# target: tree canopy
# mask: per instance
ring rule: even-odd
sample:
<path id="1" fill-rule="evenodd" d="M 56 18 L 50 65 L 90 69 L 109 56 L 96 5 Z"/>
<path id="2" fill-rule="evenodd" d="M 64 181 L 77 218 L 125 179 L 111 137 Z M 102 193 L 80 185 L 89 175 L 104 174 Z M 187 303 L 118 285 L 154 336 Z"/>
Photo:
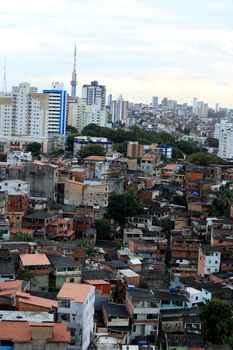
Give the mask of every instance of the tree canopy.
<path id="1" fill-rule="evenodd" d="M 78 136 L 76 135 L 69 135 L 66 139 L 66 150 L 69 152 L 73 152 L 74 144 L 74 140 L 75 136 Z"/>
<path id="2" fill-rule="evenodd" d="M 212 205 L 212 211 L 213 215 L 222 216 L 229 216 L 230 212 L 230 208 L 233 203 L 233 192 L 232 190 L 229 186 L 229 184 L 226 185 L 221 187 L 218 195 L 217 198 L 214 199 Z"/>
<path id="3" fill-rule="evenodd" d="M 33 156 L 37 156 L 36 157 L 40 154 L 41 148 L 41 144 L 36 142 L 31 142 L 33 143 L 29 143 L 26 148 L 26 152 L 31 152 Z"/>
<path id="4" fill-rule="evenodd" d="M 142 214 L 143 212 L 143 207 L 139 200 L 137 193 L 136 193 L 132 191 L 127 191 L 122 194 L 123 195 L 112 194 L 109 200 L 108 212 L 108 216 L 113 219 L 119 222 L 120 223 L 124 223 L 126 217 L 130 217 L 136 215 Z"/>
<path id="5" fill-rule="evenodd" d="M 193 153 L 201 151 L 200 150 L 200 148 L 197 142 L 193 141 L 186 141 L 180 140 L 182 141 L 178 141 L 177 144 L 178 149 L 179 149 L 184 153 L 187 155 L 189 155 Z"/>
<path id="6" fill-rule="evenodd" d="M 14 241 L 18 241 L 29 242 L 33 241 L 34 239 L 33 235 L 21 232 L 16 232 L 14 235 Z"/>
<path id="7" fill-rule="evenodd" d="M 214 344 L 231 344 L 232 346 L 233 340 L 233 326 L 232 311 L 233 313 L 232 306 L 228 302 L 216 299 L 213 299 L 206 304 L 201 314 L 201 318 L 203 322 L 203 334 L 205 340 Z"/>
<path id="8" fill-rule="evenodd" d="M 219 157 L 213 154 L 209 154 L 204 152 L 196 152 L 198 153 L 194 153 L 188 156 L 188 161 L 193 164 L 203 166 L 207 166 L 211 164 L 226 164 L 226 161 L 225 161 Z"/>
<path id="9" fill-rule="evenodd" d="M 172 197 L 171 202 L 171 203 L 182 206 L 185 206 L 186 208 L 187 204 L 186 197 L 184 195 L 180 195 L 176 194 Z"/>
<path id="10" fill-rule="evenodd" d="M 128 141 L 138 141 L 143 144 L 153 143 L 164 144 L 175 146 L 175 140 L 173 136 L 167 132 L 163 132 L 155 133 L 147 131 L 135 126 L 126 131 L 126 130 L 119 128 L 115 130 L 108 128 L 99 126 L 95 124 L 90 124 L 82 130 L 82 135 L 86 135 L 98 137 L 107 137 L 115 143 L 122 143 Z"/>
<path id="11" fill-rule="evenodd" d="M 76 128 L 70 125 L 69 124 L 66 128 L 66 130 L 67 134 L 71 134 L 76 135 L 78 134 L 78 132 Z"/>
<path id="12" fill-rule="evenodd" d="M 205 143 L 207 147 L 209 147 L 218 148 L 219 144 L 219 143 L 218 139 L 211 137 L 209 137 L 207 138 Z"/>
<path id="13" fill-rule="evenodd" d="M 103 156 L 107 153 L 102 145 L 98 145 L 90 144 L 91 145 L 87 145 L 82 149 L 78 152 L 78 156 L 81 158 L 85 158 L 90 156 L 92 155 L 99 156 Z"/>
<path id="14" fill-rule="evenodd" d="M 96 137 L 106 137 L 111 140 L 114 144 L 114 150 L 118 151 L 126 155 L 126 149 L 128 141 L 137 141 L 141 144 L 150 144 L 154 143 L 160 145 L 168 145 L 173 147 L 173 152 L 172 156 L 174 159 L 183 158 L 183 154 L 190 155 L 198 153 L 203 153 L 208 151 L 205 148 L 201 146 L 195 141 L 191 140 L 187 141 L 177 141 L 174 136 L 164 131 L 156 133 L 144 130 L 136 126 L 134 126 L 127 130 L 120 128 L 116 129 L 116 130 L 105 127 L 101 127 L 95 124 L 88 124 L 82 131 L 82 135 L 86 135 Z M 213 138 L 207 138 L 206 146 L 215 147 L 217 140 Z M 202 156 L 201 160 L 204 164 L 202 165 L 207 165 Z M 219 158 L 215 158 L 215 162 L 217 162 Z M 188 127 L 184 131 L 188 132 Z M 69 142 L 67 137 L 67 144 Z"/>
<path id="15" fill-rule="evenodd" d="M 111 225 L 109 221 L 110 220 L 104 219 L 100 219 L 95 221 L 95 225 L 97 230 L 97 235 L 98 239 L 110 239 L 111 235 Z"/>

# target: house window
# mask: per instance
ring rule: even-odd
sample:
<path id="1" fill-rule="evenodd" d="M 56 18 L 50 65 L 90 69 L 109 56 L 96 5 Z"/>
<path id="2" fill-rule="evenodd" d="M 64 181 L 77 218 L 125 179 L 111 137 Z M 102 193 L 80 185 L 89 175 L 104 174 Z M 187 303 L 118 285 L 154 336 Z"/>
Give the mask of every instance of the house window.
<path id="1" fill-rule="evenodd" d="M 58 306 L 64 308 L 70 308 L 70 300 L 59 300 L 58 302 Z"/>
<path id="2" fill-rule="evenodd" d="M 60 314 L 60 319 L 64 321 L 70 321 L 70 315 L 68 314 Z"/>

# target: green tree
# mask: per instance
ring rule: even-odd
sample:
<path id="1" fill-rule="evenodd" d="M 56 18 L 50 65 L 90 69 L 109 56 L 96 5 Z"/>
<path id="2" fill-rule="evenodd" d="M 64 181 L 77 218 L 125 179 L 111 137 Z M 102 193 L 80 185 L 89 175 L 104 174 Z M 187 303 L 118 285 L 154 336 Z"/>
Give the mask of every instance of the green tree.
<path id="1" fill-rule="evenodd" d="M 142 129 L 136 126 L 133 127 L 128 130 L 127 131 L 121 128 L 114 130 L 109 128 L 103 127 L 94 124 L 90 124 L 82 130 L 82 135 L 85 135 L 99 137 L 107 137 L 115 143 L 121 143 L 129 141 L 138 141 L 143 144 L 157 143 L 161 145 L 165 144 L 168 145 L 175 146 L 175 141 L 174 137 L 170 134 L 166 132 L 153 133 Z"/>
<path id="2" fill-rule="evenodd" d="M 183 141 L 178 141 L 177 144 L 178 149 L 180 149 L 184 154 L 189 155 L 200 151 L 201 150 L 197 143 L 198 142 L 192 141 L 185 141 L 181 140 Z"/>
<path id="3" fill-rule="evenodd" d="M 78 132 L 76 128 L 70 125 L 69 124 L 66 128 L 66 130 L 67 134 L 71 134 L 76 135 L 78 134 Z"/>
<path id="4" fill-rule="evenodd" d="M 208 147 L 218 148 L 219 144 L 219 143 L 218 139 L 212 137 L 208 137 L 206 140 L 205 145 Z"/>
<path id="5" fill-rule="evenodd" d="M 76 241 L 77 245 L 86 249 L 86 252 L 88 255 L 92 255 L 93 254 L 95 249 L 94 244 L 89 243 L 82 239 L 77 239 Z"/>
<path id="6" fill-rule="evenodd" d="M 172 203 L 178 205 L 185 206 L 185 208 L 187 204 L 186 197 L 184 195 L 180 195 L 176 194 L 172 197 L 171 202 Z"/>
<path id="7" fill-rule="evenodd" d="M 203 335 L 205 340 L 214 344 L 228 344 L 232 341 L 233 329 L 233 323 L 232 314 L 233 310 L 231 304 L 225 301 L 220 300 L 216 299 L 213 299 L 206 304 L 201 314 L 201 318 L 203 322 Z"/>
<path id="8" fill-rule="evenodd" d="M 175 147 L 172 149 L 172 158 L 175 160 L 180 159 L 184 159 L 184 157 L 183 152 L 179 149 Z"/>
<path id="9" fill-rule="evenodd" d="M 6 162 L 7 160 L 7 155 L 0 155 L 0 162 Z"/>
<path id="10" fill-rule="evenodd" d="M 39 153 L 40 155 L 41 148 L 41 144 L 36 142 L 31 142 L 33 143 L 29 143 L 26 148 L 26 152 L 31 152 L 34 157 L 38 157 Z"/>
<path id="11" fill-rule="evenodd" d="M 97 230 L 97 235 L 98 239 L 110 239 L 111 235 L 111 225 L 109 221 L 110 220 L 104 219 L 100 219 L 95 221 L 95 226 Z"/>
<path id="12" fill-rule="evenodd" d="M 86 146 L 78 152 L 78 156 L 82 158 L 84 158 L 88 157 L 92 155 L 99 156 L 103 156 L 107 153 L 102 145 L 97 145 L 91 144 Z"/>
<path id="13" fill-rule="evenodd" d="M 76 135 L 69 135 L 68 137 L 67 135 L 66 142 L 66 149 L 68 152 L 72 152 L 73 153 L 74 144 L 74 140 L 75 136 L 78 136 Z"/>
<path id="14" fill-rule="evenodd" d="M 233 203 L 233 192 L 232 190 L 229 186 L 229 184 L 226 185 L 221 187 L 218 195 L 217 198 L 214 199 L 212 205 L 212 211 L 213 215 L 222 216 L 229 216 L 230 212 L 230 208 Z"/>
<path id="15" fill-rule="evenodd" d="M 19 231 L 20 232 L 16 232 L 14 235 L 14 241 L 30 242 L 35 240 L 34 239 L 33 235 L 24 233 Z"/>
<path id="16" fill-rule="evenodd" d="M 171 231 L 174 227 L 174 222 L 168 217 L 164 218 L 160 220 L 160 225 L 163 230 L 167 231 Z"/>
<path id="17" fill-rule="evenodd" d="M 185 127 L 183 131 L 185 135 L 189 135 L 191 131 L 189 127 L 185 126 Z"/>
<path id="18" fill-rule="evenodd" d="M 203 166 L 207 166 L 211 164 L 228 164 L 224 160 L 215 155 L 202 152 L 197 152 L 199 153 L 195 153 L 188 156 L 188 161 L 193 164 Z"/>
<path id="19" fill-rule="evenodd" d="M 18 269 L 16 272 L 17 278 L 20 280 L 29 281 L 33 281 L 34 279 L 34 275 L 31 271 L 24 269 L 26 270 L 22 269 Z"/>
<path id="20" fill-rule="evenodd" d="M 59 156 L 63 154 L 64 154 L 64 150 L 63 149 L 59 149 L 55 148 L 56 149 L 53 149 L 51 153 L 53 157 L 54 156 L 57 157 L 55 156 Z"/>
<path id="21" fill-rule="evenodd" d="M 142 214 L 143 212 L 143 207 L 139 200 L 138 194 L 132 191 L 127 191 L 120 195 L 114 194 L 110 197 L 108 209 L 108 216 L 113 219 L 119 222 L 120 223 L 124 223 L 126 217 L 130 217 L 136 215 Z"/>
<path id="22" fill-rule="evenodd" d="M 124 154 L 122 155 L 127 155 L 127 141 L 121 143 L 117 143 L 113 145 L 113 150 L 117 152 Z"/>

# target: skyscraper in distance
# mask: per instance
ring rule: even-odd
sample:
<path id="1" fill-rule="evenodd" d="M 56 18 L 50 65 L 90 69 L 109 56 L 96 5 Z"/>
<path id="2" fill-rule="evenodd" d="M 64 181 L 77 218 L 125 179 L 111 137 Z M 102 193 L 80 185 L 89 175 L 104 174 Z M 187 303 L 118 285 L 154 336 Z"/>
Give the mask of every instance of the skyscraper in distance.
<path id="1" fill-rule="evenodd" d="M 48 137 L 48 129 L 47 125 L 48 121 L 48 106 L 49 100 L 48 95 L 37 92 L 37 87 L 31 87 L 30 84 L 25 82 L 13 87 L 11 92 L 0 92 L 0 137 L 7 137 L 16 136 L 21 137 L 25 136 L 36 137 Z"/>
<path id="2" fill-rule="evenodd" d="M 92 81 L 90 85 L 83 85 L 82 92 L 82 97 L 79 102 L 80 106 L 79 110 L 80 118 L 80 125 L 81 129 L 87 125 L 93 123 L 102 126 L 106 126 L 107 119 L 106 106 L 106 87 L 103 85 L 99 85 L 97 81 Z"/>
<path id="3" fill-rule="evenodd" d="M 67 99 L 67 93 L 64 89 L 63 84 L 57 82 L 53 83 L 51 89 L 45 90 L 43 90 L 43 93 L 49 95 L 49 102 L 48 127 L 48 134 L 56 134 L 65 135 L 66 127 L 66 121 Z"/>
<path id="4" fill-rule="evenodd" d="M 119 122 L 121 123 L 125 123 L 127 122 L 128 114 L 128 101 L 124 101 L 123 97 L 120 95 L 116 101 L 113 100 L 111 103 L 111 108 L 112 122 L 115 123 Z"/>
<path id="5" fill-rule="evenodd" d="M 152 107 L 153 111 L 157 111 L 158 107 L 158 97 L 157 96 L 153 96 L 152 99 Z"/>

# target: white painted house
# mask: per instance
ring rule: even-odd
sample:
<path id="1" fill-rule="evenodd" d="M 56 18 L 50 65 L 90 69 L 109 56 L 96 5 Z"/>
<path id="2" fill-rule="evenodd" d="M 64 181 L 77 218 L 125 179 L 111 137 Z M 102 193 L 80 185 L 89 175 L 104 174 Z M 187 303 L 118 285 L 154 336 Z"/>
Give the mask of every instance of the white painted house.
<path id="1" fill-rule="evenodd" d="M 66 322 L 69 329 L 71 333 L 71 343 L 68 349 L 77 350 L 87 350 L 91 342 L 93 336 L 94 322 L 94 311 L 95 293 L 95 289 L 93 286 L 86 284 L 69 283 L 65 283 L 60 290 L 57 296 L 58 302 L 58 320 L 62 322 Z"/>

